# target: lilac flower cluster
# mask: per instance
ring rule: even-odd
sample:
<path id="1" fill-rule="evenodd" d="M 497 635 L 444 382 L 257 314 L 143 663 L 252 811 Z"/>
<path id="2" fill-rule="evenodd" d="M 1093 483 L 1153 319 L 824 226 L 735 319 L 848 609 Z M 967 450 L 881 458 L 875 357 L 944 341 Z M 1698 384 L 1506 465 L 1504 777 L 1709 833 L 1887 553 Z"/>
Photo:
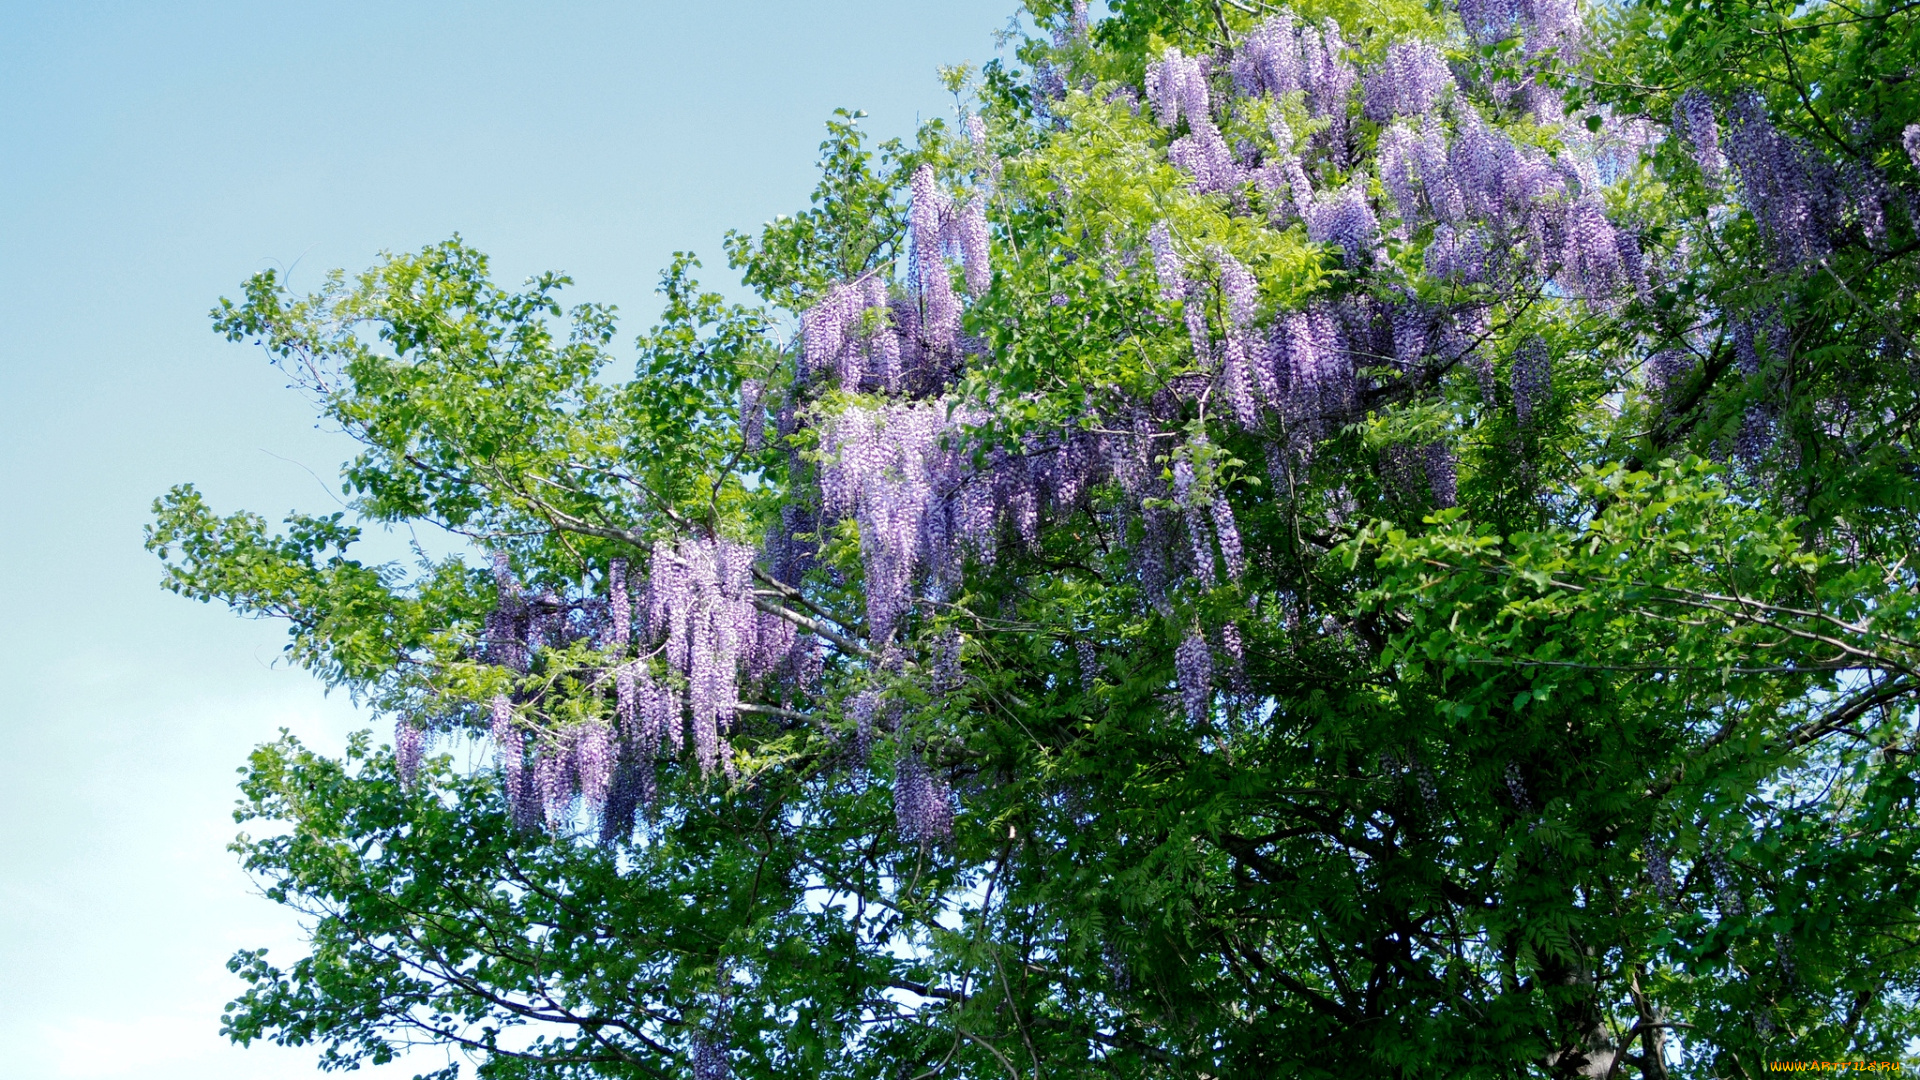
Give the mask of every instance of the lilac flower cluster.
<path id="1" fill-rule="evenodd" d="M 954 813 L 951 789 L 946 781 L 933 773 L 917 752 L 903 748 L 895 762 L 894 803 L 897 823 L 902 838 L 923 845 L 930 845 L 950 838 L 953 830 Z"/>

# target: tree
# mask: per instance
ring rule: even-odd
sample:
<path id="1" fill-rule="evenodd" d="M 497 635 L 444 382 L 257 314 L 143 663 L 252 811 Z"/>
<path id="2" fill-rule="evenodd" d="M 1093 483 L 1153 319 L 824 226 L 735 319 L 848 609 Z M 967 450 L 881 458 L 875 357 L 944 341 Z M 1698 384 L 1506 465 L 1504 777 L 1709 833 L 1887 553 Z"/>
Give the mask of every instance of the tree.
<path id="1" fill-rule="evenodd" d="M 253 755 L 239 817 L 275 826 L 234 846 L 275 899 L 312 916 L 312 951 L 289 966 L 242 952 L 230 1037 L 318 1045 L 337 1068 L 421 1042 L 466 1048 L 484 1076 L 1334 1076 L 1755 1076 L 1776 1058 L 1896 1058 L 1916 1017 L 1916 520 L 1914 299 L 1920 106 L 1903 75 L 1917 26 L 1908 8 L 1644 3 L 1579 15 L 1572 5 L 1261 4 L 1120 0 L 1108 19 L 1037 0 L 1030 10 L 1054 34 L 981 73 L 977 110 L 871 152 L 850 113 L 830 123 L 812 210 L 727 241 L 731 265 L 800 329 L 698 289 L 692 256 L 676 257 L 632 380 L 612 379 L 614 312 L 561 305 L 556 275 L 508 291 L 457 238 L 296 297 L 269 271 L 213 314 L 229 339 L 258 341 L 364 449 L 343 472 L 362 521 L 437 523 L 485 558 L 368 567 L 344 518 L 218 516 L 187 486 L 158 501 L 150 539 L 176 592 L 290 620 L 292 658 L 396 719 L 393 749 L 360 737 L 336 760 L 282 738 Z M 491 746 L 493 763 L 466 771 L 435 740 Z"/>

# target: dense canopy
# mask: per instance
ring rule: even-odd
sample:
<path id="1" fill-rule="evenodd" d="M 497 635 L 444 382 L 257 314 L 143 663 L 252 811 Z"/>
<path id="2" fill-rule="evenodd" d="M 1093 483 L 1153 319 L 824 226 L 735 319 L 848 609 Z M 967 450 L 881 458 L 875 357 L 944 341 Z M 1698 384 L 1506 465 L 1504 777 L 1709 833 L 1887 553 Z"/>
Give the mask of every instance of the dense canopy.
<path id="1" fill-rule="evenodd" d="M 347 517 L 220 515 L 186 485 L 160 499 L 149 538 L 175 591 L 290 623 L 290 657 L 392 719 L 391 748 L 362 735 L 339 760 L 281 738 L 251 758 L 235 848 L 272 897 L 310 918 L 308 955 L 238 954 L 229 1036 L 319 1047 L 331 1068 L 439 1044 L 488 1077 L 1757 1077 L 1773 1060 L 1898 1059 L 1920 1026 L 1920 833 L 1915 832 L 1920 673 L 1919 546 L 1920 298 L 1920 12 L 1901 4 L 1707 2 L 1114 0 L 1109 13 L 1031 0 L 1043 34 L 981 72 L 947 71 L 957 115 L 873 147 L 850 112 L 830 121 L 811 207 L 725 246 L 761 307 L 702 292 L 689 254 L 662 274 L 663 312 L 626 376 L 612 308 L 563 305 L 561 275 L 505 288 L 457 237 L 298 297 L 267 271 L 213 313 L 220 333 L 259 344 L 362 449 L 342 473 L 359 524 L 441 526 L 456 555 L 369 566 Z"/>

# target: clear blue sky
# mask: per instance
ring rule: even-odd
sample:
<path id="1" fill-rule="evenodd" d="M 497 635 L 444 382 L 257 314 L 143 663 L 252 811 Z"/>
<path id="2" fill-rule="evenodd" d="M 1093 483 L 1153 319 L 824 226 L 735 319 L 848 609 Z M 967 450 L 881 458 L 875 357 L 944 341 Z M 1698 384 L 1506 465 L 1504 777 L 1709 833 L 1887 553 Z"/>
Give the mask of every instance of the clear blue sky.
<path id="1" fill-rule="evenodd" d="M 369 720 L 277 660 L 283 632 L 165 594 L 139 536 L 153 496 L 191 479 L 222 509 L 331 510 L 341 446 L 253 348 L 224 344 L 209 331 L 206 311 L 254 270 L 277 265 L 310 287 L 328 267 L 362 268 L 382 249 L 411 249 L 458 232 L 490 254 L 502 281 L 553 268 L 574 274 L 575 297 L 619 304 L 627 342 L 653 311 L 652 283 L 673 249 L 706 255 L 708 278 L 729 281 L 719 237 L 804 205 L 822 121 L 838 105 L 867 109 L 876 134 L 902 134 L 951 105 L 933 75 L 938 64 L 987 60 L 1016 0 L 649 3 L 13 3 L 0 9 L 0 609 L 0 1078 L 259 1079 L 313 1075 L 311 1050 L 230 1049 L 216 1035 L 219 1009 L 239 985 L 222 966 L 234 948 L 264 944 L 292 956 L 298 929 L 284 910 L 253 896 L 229 853 L 235 767 L 282 726 L 326 749 Z M 442 1062 L 438 1056 L 358 1075 L 400 1078 Z"/>

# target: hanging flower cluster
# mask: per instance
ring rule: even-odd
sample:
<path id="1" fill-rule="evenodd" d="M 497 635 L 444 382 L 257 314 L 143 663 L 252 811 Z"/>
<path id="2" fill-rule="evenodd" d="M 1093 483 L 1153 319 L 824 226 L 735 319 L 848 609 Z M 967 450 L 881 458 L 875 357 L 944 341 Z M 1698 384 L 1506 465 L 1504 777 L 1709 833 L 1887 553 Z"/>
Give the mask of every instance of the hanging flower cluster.
<path id="1" fill-rule="evenodd" d="M 753 581 L 755 548 L 721 538 L 685 538 L 656 543 L 638 612 L 626 560 L 613 560 L 607 575 L 607 598 L 575 606 L 594 611 L 593 619 L 556 623 L 579 631 L 528 637 L 505 636 L 506 630 L 526 623 L 527 604 L 502 552 L 495 555 L 496 605 L 489 618 L 488 658 L 518 675 L 529 671 L 542 650 L 563 647 L 585 638 L 589 627 L 606 660 L 604 667 L 580 673 L 612 692 L 612 721 L 595 718 L 551 731 L 534 722 L 539 700 L 535 690 L 524 703 L 505 693 L 493 698 L 491 727 L 514 820 L 523 827 L 563 827 L 582 803 L 610 840 L 630 830 L 635 812 L 655 798 L 655 761 L 681 752 L 689 737 L 702 774 L 734 769 L 727 739 L 739 707 L 741 682 L 804 668 L 794 624 L 758 604 Z"/>
<path id="2" fill-rule="evenodd" d="M 990 432 L 992 413 L 951 393 L 971 346 L 960 335 L 964 295 L 982 296 L 993 284 L 987 204 L 1000 175 L 980 117 L 965 122 L 974 161 L 971 189 L 953 193 L 928 163 L 911 173 L 904 290 L 880 269 L 828 287 L 803 315 L 794 387 L 776 409 L 763 379 L 742 383 L 739 414 L 746 447 L 759 449 L 771 410 L 781 437 L 816 427 L 818 458 L 792 470 L 818 492 L 785 505 L 759 551 L 724 540 L 681 538 L 656 545 L 636 627 L 619 566 L 599 609 L 524 596 L 499 563 L 499 601 L 487 624 L 487 657 L 523 674 L 539 648 L 602 622 L 615 722 L 515 744 L 511 701 L 502 757 L 510 791 L 555 819 L 576 796 L 614 822 L 652 799 L 652 761 L 689 743 L 704 774 L 731 768 L 727 741 L 743 684 L 778 673 L 809 686 L 822 668 L 821 640 L 753 595 L 753 566 L 788 590 L 803 585 L 828 527 L 850 519 L 858 532 L 865 645 L 832 639 L 877 669 L 927 625 L 925 677 L 941 688 L 962 686 L 960 635 L 922 617 L 956 593 L 967 563 L 992 564 L 1004 544 L 1032 545 L 1047 514 L 1088 506 L 1087 493 L 1107 486 L 1116 499 L 1100 509 L 1142 597 L 1164 616 L 1189 623 L 1173 653 L 1179 696 L 1190 720 L 1205 720 L 1217 671 L 1245 679 L 1239 628 L 1229 619 L 1202 626 L 1189 600 L 1243 580 L 1249 564 L 1221 451 L 1188 425 L 1193 404 L 1265 443 L 1276 484 L 1311 467 L 1315 444 L 1352 422 L 1394 380 L 1464 368 L 1478 378 L 1482 403 L 1495 406 L 1494 366 L 1484 354 L 1498 298 L 1526 285 L 1601 310 L 1647 288 L 1647 268 L 1634 231 L 1616 226 L 1599 199 L 1603 175 L 1618 175 L 1620 147 L 1644 144 L 1647 134 L 1557 127 L 1563 148 L 1554 155 L 1493 125 L 1465 92 L 1473 87 L 1431 41 L 1397 41 L 1365 72 L 1335 23 L 1308 24 L 1283 11 L 1251 29 L 1222 62 L 1170 48 L 1147 67 L 1143 97 L 1169 138 L 1165 153 L 1198 193 L 1226 193 L 1233 212 L 1302 231 L 1366 285 L 1270 311 L 1254 270 L 1219 242 L 1187 243 L 1168 220 L 1151 225 L 1145 238 L 1161 300 L 1184 321 L 1193 363 L 1150 398 L 1089 397 L 1082 422 L 1051 434 Z M 1694 92 L 1675 106 L 1675 128 L 1711 176 L 1727 162 L 1771 236 L 1803 253 L 1817 249 L 1812 176 L 1753 108 L 1736 101 L 1724 152 L 1711 101 Z M 899 737 L 895 800 L 903 836 L 926 841 L 950 830 L 952 793 L 921 752 L 908 747 L 882 690 L 868 686 L 845 699 L 862 760 L 884 728 Z M 1458 499 L 1459 463 L 1449 437 L 1428 435 L 1387 446 L 1378 460 L 1384 489 L 1405 505 L 1452 506 Z M 1559 0 L 1475 0 L 1461 12 L 1477 41 L 1522 37 L 1530 64 L 1573 40 L 1573 9 Z M 1555 388 L 1547 344 L 1534 335 L 1512 353 L 1509 398 L 1520 429 L 1537 429 Z M 1271 146 L 1229 145 L 1222 128 L 1263 97 Z M 1543 125 L 1564 120 L 1526 75 L 1508 93 Z M 1671 388 L 1685 380 L 1692 354 L 1675 349 L 1650 364 L 1649 382 Z M 824 384 L 865 397 L 826 413 L 808 401 Z M 1084 681 L 1091 687 L 1101 670 L 1096 646 L 1075 642 Z M 1361 160 L 1357 117 L 1379 126 L 1373 157 Z M 1387 262 L 1388 244 L 1421 244 L 1404 264 Z M 1454 291 L 1411 287 L 1408 265 Z M 1328 506 L 1335 521 L 1354 509 L 1344 487 Z M 1308 116 L 1310 137 L 1297 139 L 1282 114 Z"/>

